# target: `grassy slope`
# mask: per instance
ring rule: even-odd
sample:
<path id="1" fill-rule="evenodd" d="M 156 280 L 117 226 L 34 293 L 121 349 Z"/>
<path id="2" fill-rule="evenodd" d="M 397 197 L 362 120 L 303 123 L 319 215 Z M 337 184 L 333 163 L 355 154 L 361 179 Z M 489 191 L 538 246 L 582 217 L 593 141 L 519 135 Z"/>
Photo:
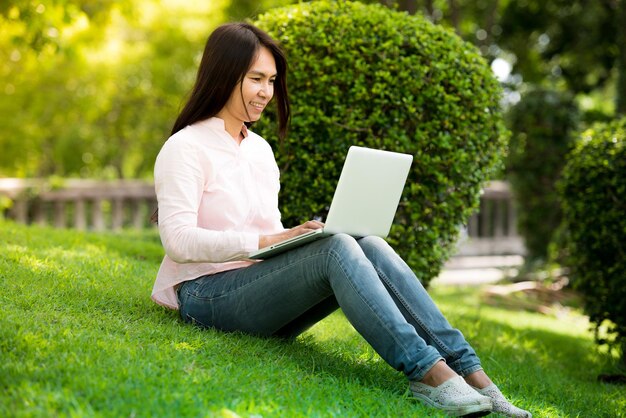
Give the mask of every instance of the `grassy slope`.
<path id="1" fill-rule="evenodd" d="M 197 329 L 181 323 L 175 314 L 152 303 L 148 297 L 162 254 L 158 237 L 152 233 L 90 234 L 0 223 L 0 416 L 234 416 L 288 416 L 440 416 L 410 399 L 403 377 L 384 364 L 337 312 L 293 343 Z M 597 354 L 583 317 L 573 315 L 556 318 L 483 306 L 474 290 L 434 289 L 434 296 L 453 324 L 459 326 L 475 346 L 487 370 L 506 393 L 538 417 L 607 417 L 626 416 L 626 396 L 622 388 L 595 383 L 596 374 L 611 369 L 609 358 Z"/>

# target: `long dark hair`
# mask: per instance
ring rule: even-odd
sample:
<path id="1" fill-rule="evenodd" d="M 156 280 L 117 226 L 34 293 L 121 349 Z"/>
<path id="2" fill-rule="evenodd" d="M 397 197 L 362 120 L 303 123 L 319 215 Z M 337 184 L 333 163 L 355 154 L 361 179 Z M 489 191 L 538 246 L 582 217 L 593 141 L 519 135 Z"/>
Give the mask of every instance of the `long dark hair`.
<path id="1" fill-rule="evenodd" d="M 186 104 L 176 120 L 172 129 L 172 135 L 187 126 L 199 121 L 215 116 L 226 104 L 238 83 L 242 81 L 245 75 L 249 70 L 261 47 L 267 48 L 272 54 L 276 63 L 277 74 L 274 86 L 274 93 L 278 114 L 279 137 L 283 140 L 286 135 L 290 114 L 290 108 L 286 80 L 287 64 L 285 56 L 278 44 L 264 31 L 248 23 L 229 23 L 219 26 L 209 37 L 205 47 L 194 87 Z"/>
<path id="2" fill-rule="evenodd" d="M 251 24 L 239 22 L 224 24 L 215 29 L 208 38 L 198 71 L 195 83 L 188 100 L 174 123 L 171 133 L 173 135 L 187 126 L 199 121 L 215 116 L 226 104 L 236 87 L 243 79 L 249 70 L 261 47 L 265 47 L 272 53 L 276 65 L 277 73 L 274 85 L 274 93 L 278 114 L 278 135 L 281 140 L 285 138 L 290 116 L 290 106 L 286 81 L 287 63 L 284 53 L 278 44 L 265 32 Z M 158 223 L 158 208 L 151 217 L 151 222 Z"/>

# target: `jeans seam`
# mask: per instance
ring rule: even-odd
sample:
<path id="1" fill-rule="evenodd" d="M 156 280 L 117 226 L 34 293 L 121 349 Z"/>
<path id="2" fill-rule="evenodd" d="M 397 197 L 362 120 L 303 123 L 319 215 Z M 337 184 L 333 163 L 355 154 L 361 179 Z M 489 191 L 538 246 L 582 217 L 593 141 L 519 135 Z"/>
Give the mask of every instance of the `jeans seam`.
<path id="1" fill-rule="evenodd" d="M 401 348 L 407 358 L 412 358 L 407 349 L 396 337 L 394 333 L 390 330 L 384 322 L 379 319 L 380 324 L 386 331 L 388 335 L 392 336 L 397 346 Z M 348 276 L 344 267 L 340 260 L 340 256 L 338 252 L 330 248 L 329 254 L 339 266 L 345 278 L 349 277 Z M 350 286 L 353 290 L 365 304 L 370 310 L 377 319 L 378 317 L 375 311 L 353 284 L 351 281 L 346 279 Z"/>
<path id="2" fill-rule="evenodd" d="M 420 320 L 415 312 L 398 291 L 386 275 L 380 270 L 375 266 L 374 266 L 379 276 L 391 290 L 411 316 L 420 326 L 440 347 L 444 351 L 451 357 L 456 361 L 457 357 L 456 353 L 452 352 L 446 344 L 444 343 Z"/>

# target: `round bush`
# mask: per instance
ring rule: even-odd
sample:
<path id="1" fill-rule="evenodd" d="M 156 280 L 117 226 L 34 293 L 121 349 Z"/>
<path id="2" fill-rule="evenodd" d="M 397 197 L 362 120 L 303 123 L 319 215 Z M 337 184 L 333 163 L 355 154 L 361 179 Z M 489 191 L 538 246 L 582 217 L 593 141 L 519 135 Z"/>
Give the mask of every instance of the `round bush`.
<path id="1" fill-rule="evenodd" d="M 509 155 L 506 163 L 507 175 L 513 189 L 518 210 L 518 229 L 524 239 L 529 260 L 546 260 L 548 251 L 548 246 L 561 221 L 561 212 L 556 190 L 556 182 L 560 175 L 565 162 L 565 157 L 572 147 L 574 141 L 573 136 L 578 124 L 578 109 L 571 95 L 551 90 L 536 90 L 528 93 L 522 99 L 510 112 L 510 127 L 513 134 L 511 139 Z"/>
<path id="2" fill-rule="evenodd" d="M 275 149 L 282 174 L 281 206 L 285 225 L 292 226 L 315 215 L 325 217 L 348 147 L 356 145 L 407 153 L 415 156 L 410 175 L 388 240 L 409 263 L 421 280 L 426 284 L 439 273 L 457 238 L 459 225 L 464 224 L 477 206 L 482 183 L 498 168 L 507 138 L 499 108 L 500 88 L 489 67 L 474 46 L 463 41 L 451 31 L 432 24 L 423 18 L 393 11 L 382 6 L 348 2 L 318 1 L 273 10 L 259 17 L 255 23 L 281 42 L 288 56 L 290 68 L 288 78 L 293 114 L 289 138 L 281 143 L 275 140 L 276 117 L 271 108 L 255 128 L 268 139 Z"/>
<path id="3" fill-rule="evenodd" d="M 559 186 L 562 202 L 565 251 L 565 263 L 570 267 L 572 284 L 581 294 L 585 301 L 585 311 L 598 329 L 608 320 L 609 339 L 622 344 L 624 350 L 626 341 L 626 117 L 609 124 L 599 125 L 583 133 L 582 140 L 569 156 Z M 626 350 L 621 352 L 626 360 Z"/>

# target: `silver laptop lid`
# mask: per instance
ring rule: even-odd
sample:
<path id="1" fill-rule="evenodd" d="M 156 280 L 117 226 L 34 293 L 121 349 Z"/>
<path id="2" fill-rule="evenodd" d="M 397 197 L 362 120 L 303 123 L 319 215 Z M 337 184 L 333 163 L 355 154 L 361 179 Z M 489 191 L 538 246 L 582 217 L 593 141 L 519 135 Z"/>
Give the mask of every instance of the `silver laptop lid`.
<path id="1" fill-rule="evenodd" d="M 330 233 L 345 233 L 355 236 L 375 235 L 385 238 L 389 233 L 413 159 L 412 155 L 353 146 L 348 151 L 325 224 L 324 231 Z"/>

